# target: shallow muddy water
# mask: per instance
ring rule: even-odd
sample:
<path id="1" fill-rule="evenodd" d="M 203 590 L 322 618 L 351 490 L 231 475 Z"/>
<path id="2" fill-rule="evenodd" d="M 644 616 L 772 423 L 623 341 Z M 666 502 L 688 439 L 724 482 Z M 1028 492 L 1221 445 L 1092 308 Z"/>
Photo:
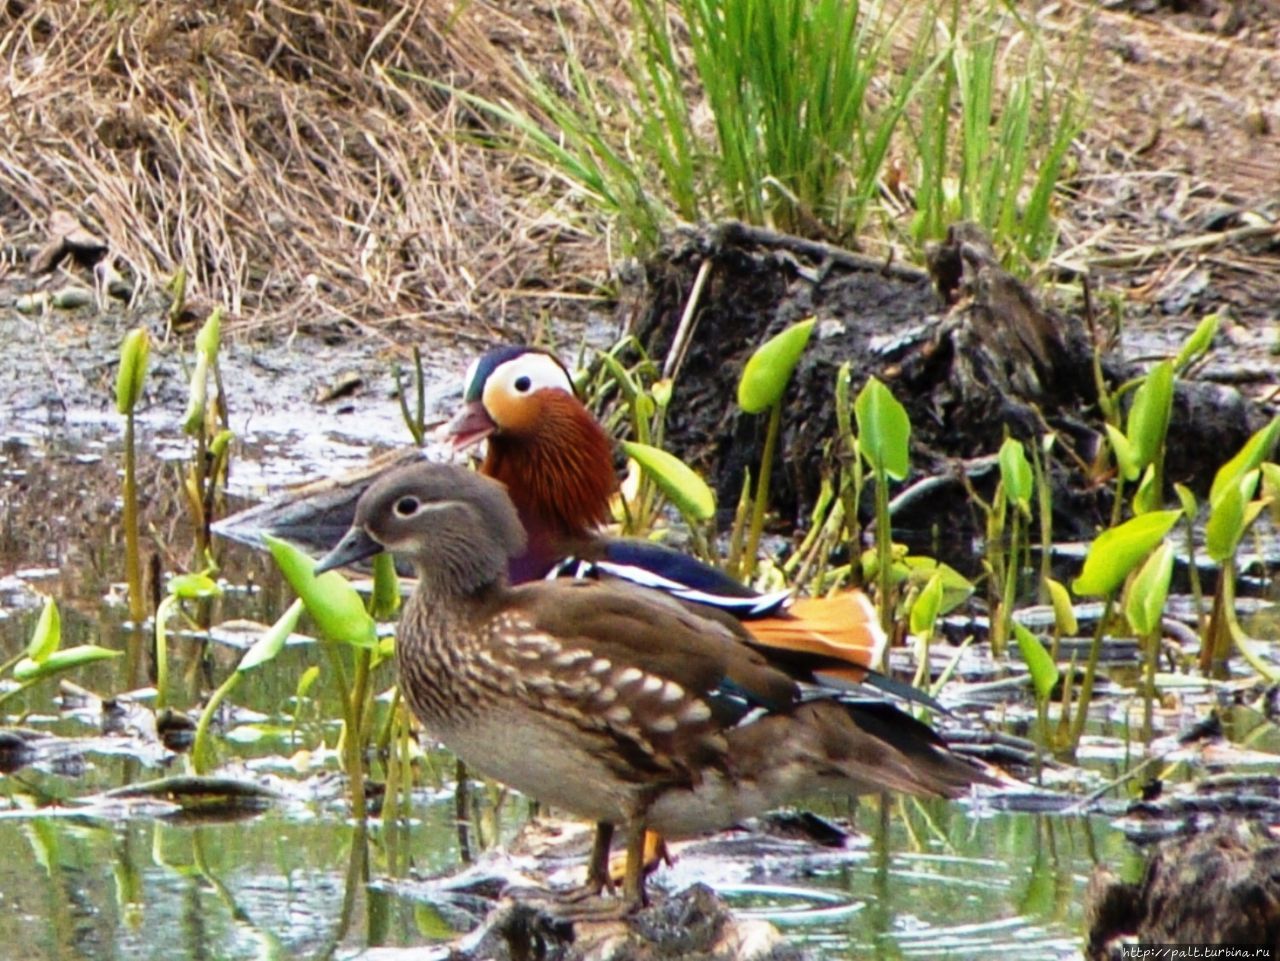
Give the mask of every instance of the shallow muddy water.
<path id="1" fill-rule="evenodd" d="M 147 807 L 78 805 L 100 791 L 184 772 L 186 759 L 165 749 L 155 738 L 147 680 L 130 684 L 125 657 L 79 670 L 69 679 L 103 697 L 140 687 L 132 707 L 73 702 L 54 680 L 5 702 L 6 722 L 61 740 L 34 740 L 34 761 L 0 781 L 0 959 L 409 958 L 454 936 L 475 918 L 429 881 L 461 866 L 450 759 L 441 751 L 424 755 L 410 823 L 358 831 L 349 821 L 337 755 L 336 692 L 325 676 L 300 703 L 295 696 L 301 673 L 324 662 L 314 645 L 291 648 L 235 691 L 219 737 L 220 773 L 264 784 L 278 795 L 264 810 L 237 818 L 182 819 Z M 742 912 L 771 920 L 823 958 L 992 957 L 1078 958 L 1085 886 L 1095 862 L 1136 873 L 1138 855 L 1108 818 L 1013 814 L 981 799 L 946 805 L 872 799 L 859 806 L 850 839 L 836 849 L 766 833 L 733 833 L 683 848 L 654 883 L 675 890 L 695 881 L 709 882 Z M 27 642 L 39 612 L 38 591 L 58 598 L 65 643 L 126 647 L 118 509 L 119 422 L 111 415 L 74 411 L 56 421 L 10 415 L 0 445 L 5 516 L 0 542 L 0 658 L 9 659 Z M 295 412 L 258 408 L 232 420 L 239 439 L 229 489 L 244 504 L 297 480 L 335 473 L 404 438 L 394 403 L 375 390 L 340 414 L 314 404 Z M 193 712 L 235 664 L 257 629 L 230 630 L 236 622 L 271 623 L 291 599 L 264 554 L 226 542 L 217 547 L 225 593 L 201 612 L 216 640 L 175 629 L 170 665 L 174 708 Z M 165 574 L 190 569 L 191 548 L 179 498 L 181 466 L 191 454 L 171 412 L 157 408 L 141 422 L 147 523 Z M 509 798 L 473 827 L 482 836 L 512 839 L 528 811 L 522 799 Z M 453 400 L 441 385 L 430 401 L 446 410 Z M 380 692 L 393 681 L 388 664 L 374 678 Z"/>
<path id="2" fill-rule="evenodd" d="M 19 959 L 222 959 L 360 957 L 370 948 L 419 948 L 401 953 L 371 952 L 368 957 L 424 957 L 420 946 L 440 945 L 454 935 L 452 906 L 433 904 L 416 882 L 400 880 L 388 869 L 390 838 L 377 826 L 365 837 L 342 819 L 336 805 L 274 808 L 251 820 L 190 826 L 146 818 L 108 820 L 70 816 L 8 816 L 0 821 L 0 842 L 9 853 L 0 868 L 6 910 L 0 913 L 0 957 Z M 896 810 L 884 851 L 874 837 L 806 868 L 806 877 L 769 882 L 736 880 L 753 866 L 750 859 L 705 858 L 691 851 L 680 858 L 665 883 L 708 880 L 743 914 L 770 918 L 793 940 L 825 958 L 990 958 L 1005 950 L 1043 959 L 1075 957 L 1083 888 L 1092 851 L 1111 859 L 1123 856 L 1122 842 L 1101 824 L 1004 815 L 976 818 L 957 807 L 931 826 L 927 838 L 914 837 Z M 451 799 L 418 799 L 415 823 L 393 840 L 410 851 L 416 873 L 431 874 L 456 866 Z M 352 854 L 367 852 L 369 881 L 352 869 Z M 918 812 L 907 819 L 916 831 L 926 819 Z M 774 859 L 804 856 L 794 850 L 771 853 Z"/>

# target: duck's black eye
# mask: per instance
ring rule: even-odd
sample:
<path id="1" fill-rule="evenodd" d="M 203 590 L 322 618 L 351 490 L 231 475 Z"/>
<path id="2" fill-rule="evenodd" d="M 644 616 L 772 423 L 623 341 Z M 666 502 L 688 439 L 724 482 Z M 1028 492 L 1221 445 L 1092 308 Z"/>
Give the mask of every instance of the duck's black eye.
<path id="1" fill-rule="evenodd" d="M 420 504 L 419 500 L 415 497 L 411 496 L 403 496 L 395 502 L 394 509 L 395 513 L 402 517 L 409 517 L 415 514 L 419 510 Z"/>
<path id="2" fill-rule="evenodd" d="M 514 385 L 515 389 L 521 393 L 525 393 L 529 391 L 532 385 L 532 382 L 530 377 L 526 375 L 522 375 L 515 380 Z"/>

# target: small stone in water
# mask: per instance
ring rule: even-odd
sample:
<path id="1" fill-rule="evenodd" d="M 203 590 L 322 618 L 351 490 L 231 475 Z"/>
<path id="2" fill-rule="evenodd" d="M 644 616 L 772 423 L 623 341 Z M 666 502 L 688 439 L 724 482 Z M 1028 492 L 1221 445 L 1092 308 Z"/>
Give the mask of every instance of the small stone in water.
<path id="1" fill-rule="evenodd" d="M 19 296 L 15 301 L 15 309 L 24 314 L 37 314 L 42 312 L 48 304 L 48 294 L 43 292 Z"/>
<path id="2" fill-rule="evenodd" d="M 61 309 L 74 309 L 92 304 L 94 299 L 92 291 L 82 287 L 67 287 L 54 293 L 51 298 L 51 302 L 54 307 Z"/>

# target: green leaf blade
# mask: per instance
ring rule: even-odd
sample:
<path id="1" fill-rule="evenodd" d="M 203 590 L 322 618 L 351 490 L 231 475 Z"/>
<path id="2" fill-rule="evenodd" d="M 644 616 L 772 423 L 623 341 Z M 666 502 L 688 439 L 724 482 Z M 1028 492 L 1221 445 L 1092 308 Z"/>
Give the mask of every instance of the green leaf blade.
<path id="1" fill-rule="evenodd" d="M 1028 668 L 1038 702 L 1047 701 L 1060 677 L 1059 669 L 1037 636 L 1020 623 L 1014 622 L 1013 627 L 1016 641 L 1021 655 Z"/>
<path id="2" fill-rule="evenodd" d="M 626 440 L 621 445 L 627 456 L 635 460 L 684 516 L 700 521 L 709 520 L 715 514 L 715 498 L 713 492 L 697 473 L 672 454 L 659 448 Z"/>
<path id="3" fill-rule="evenodd" d="M 941 573 L 935 572 L 917 596 L 911 608 L 909 621 L 911 632 L 919 636 L 931 635 L 941 608 L 943 596 L 943 577 Z"/>
<path id="4" fill-rule="evenodd" d="M 1105 430 L 1117 464 L 1117 468 L 1126 481 L 1132 481 L 1137 478 L 1140 468 L 1131 443 L 1126 435 L 1110 424 L 1105 424 Z"/>
<path id="5" fill-rule="evenodd" d="M 218 306 L 211 313 L 197 335 L 195 342 L 197 351 L 211 362 L 216 358 L 220 345 L 220 326 L 225 311 L 222 307 Z"/>
<path id="6" fill-rule="evenodd" d="M 1248 524 L 1252 519 L 1250 515 L 1250 499 L 1257 485 L 1260 473 L 1252 470 L 1221 491 L 1213 502 L 1205 526 L 1205 549 L 1210 558 L 1221 564 L 1230 561 Z"/>
<path id="7" fill-rule="evenodd" d="M 1154 464 L 1149 464 L 1143 473 L 1142 477 L 1132 501 L 1135 514 L 1143 514 L 1159 509 L 1162 503 L 1161 493 L 1156 482 L 1157 475 Z"/>
<path id="8" fill-rule="evenodd" d="M 1029 513 L 1031 496 L 1034 492 L 1034 476 L 1022 442 L 1008 436 L 1004 441 L 998 453 L 998 463 L 1006 497 L 1024 513 Z"/>
<path id="9" fill-rule="evenodd" d="M 1078 630 L 1078 622 L 1069 592 L 1065 585 L 1053 578 L 1047 578 L 1045 582 L 1047 587 L 1053 610 L 1056 628 L 1062 635 L 1069 636 L 1076 634 Z"/>
<path id="10" fill-rule="evenodd" d="M 60 614 L 56 603 L 53 598 L 47 598 L 30 640 L 24 651 L 24 657 L 39 664 L 45 660 L 59 648 L 61 641 L 61 627 Z"/>
<path id="11" fill-rule="evenodd" d="M 1267 425 L 1252 435 L 1237 454 L 1219 468 L 1211 487 L 1209 501 L 1212 506 L 1222 494 L 1243 475 L 1259 467 L 1263 461 L 1270 457 L 1280 435 L 1280 416 L 1277 416 Z"/>
<path id="12" fill-rule="evenodd" d="M 1163 361 L 1151 369 L 1137 389 L 1128 416 L 1126 434 L 1132 449 L 1134 466 L 1139 470 L 1152 463 L 1164 442 L 1172 409 L 1174 373 L 1174 367 L 1172 361 Z"/>
<path id="13" fill-rule="evenodd" d="M 394 558 L 390 553 L 383 552 L 373 557 L 374 585 L 370 611 L 375 618 L 386 620 L 393 619 L 401 606 L 401 596 L 399 578 Z"/>
<path id="14" fill-rule="evenodd" d="M 122 656 L 123 652 L 103 648 L 97 645 L 81 645 L 55 651 L 39 662 L 25 657 L 14 667 L 13 677 L 24 685 L 92 663 Z"/>
<path id="15" fill-rule="evenodd" d="M 1105 596 L 1117 589 L 1131 571 L 1156 547 L 1182 515 L 1181 510 L 1166 510 L 1143 514 L 1104 532 L 1090 545 L 1081 573 L 1071 585 L 1076 595 Z"/>
<path id="16" fill-rule="evenodd" d="M 910 470 L 910 420 L 905 408 L 885 385 L 872 376 L 866 383 L 855 401 L 854 412 L 858 427 L 859 446 L 863 455 L 874 470 L 882 471 L 895 480 L 903 480 Z"/>
<path id="17" fill-rule="evenodd" d="M 1159 627 L 1168 593 L 1173 569 L 1174 551 L 1170 543 L 1166 540 L 1149 556 L 1128 587 L 1125 604 L 1125 614 L 1135 632 L 1142 636 L 1148 636 Z"/>
<path id="18" fill-rule="evenodd" d="M 738 386 L 738 404 L 743 411 L 750 414 L 761 413 L 779 402 L 799 360 L 808 344 L 816 319 L 812 317 L 794 324 L 768 340 L 755 351 L 744 367 Z"/>
<path id="19" fill-rule="evenodd" d="M 213 579 L 206 574 L 200 573 L 191 573 L 174 576 L 170 579 L 167 586 L 168 594 L 187 600 L 192 600 L 218 596 L 222 595 L 222 589 Z"/>
<path id="20" fill-rule="evenodd" d="M 141 397 L 147 371 L 150 346 L 150 336 L 146 327 L 138 327 L 128 333 L 122 343 L 120 364 L 117 372 L 116 391 L 116 403 L 118 412 L 123 415 L 131 414 Z"/>
<path id="21" fill-rule="evenodd" d="M 335 570 L 316 576 L 313 571 L 316 562 L 302 551 L 287 542 L 265 534 L 264 539 L 281 570 L 324 635 L 330 639 L 362 648 L 374 648 L 377 642 L 375 621 L 369 615 L 359 594 L 351 584 Z"/>
<path id="22" fill-rule="evenodd" d="M 1177 373 L 1181 373 L 1209 349 L 1220 325 L 1220 315 L 1216 312 L 1208 315 L 1198 324 L 1196 328 L 1188 338 L 1173 361 L 1173 367 Z"/>
<path id="23" fill-rule="evenodd" d="M 301 598 L 297 598 L 286 611 L 247 651 L 236 668 L 237 673 L 246 673 L 274 659 L 284 647 L 289 637 L 294 631 L 305 605 Z"/>

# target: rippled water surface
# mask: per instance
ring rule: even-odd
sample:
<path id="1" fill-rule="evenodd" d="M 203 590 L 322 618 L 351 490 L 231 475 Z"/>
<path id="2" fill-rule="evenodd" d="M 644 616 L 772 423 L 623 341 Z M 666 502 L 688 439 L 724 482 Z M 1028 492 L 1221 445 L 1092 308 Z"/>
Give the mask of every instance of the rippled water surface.
<path id="1" fill-rule="evenodd" d="M 335 690 L 324 678 L 302 702 L 296 699 L 298 677 L 324 660 L 313 645 L 291 649 L 235 692 L 224 718 L 223 773 L 267 783 L 281 798 L 256 815 L 192 822 L 145 810 L 78 809 L 78 801 L 103 790 L 182 772 L 185 759 L 162 750 L 149 730 L 145 669 L 121 659 L 82 669 L 71 679 L 88 691 L 109 694 L 141 687 L 134 707 L 60 698 L 53 682 L 5 702 L 9 724 L 83 743 L 83 750 L 49 751 L 0 781 L 0 959 L 220 959 L 402 956 L 390 949 L 443 944 L 464 921 L 452 905 L 434 903 L 418 881 L 460 865 L 449 757 L 426 754 L 411 823 L 358 831 L 348 820 L 336 755 Z M 684 848 L 654 882 L 675 889 L 695 881 L 709 882 L 745 915 L 767 918 L 823 958 L 1077 957 L 1084 887 L 1094 861 L 1121 862 L 1130 857 L 1124 838 L 1104 820 L 1002 813 L 976 801 L 948 805 L 871 799 L 856 810 L 852 838 L 838 850 L 767 835 L 733 834 Z M 107 418 L 84 423 L 16 424 L 0 446 L 5 518 L 0 556 L 0 656 L 8 660 L 25 645 L 40 607 L 36 590 L 59 598 L 65 642 L 126 647 L 116 515 L 119 428 Z M 232 491 L 258 496 L 285 480 L 327 473 L 365 457 L 369 437 L 354 437 L 350 421 L 283 425 L 260 418 L 239 428 L 249 440 L 233 462 Z M 188 450 L 169 425 L 154 424 L 143 432 L 148 521 L 165 572 L 188 569 L 191 539 L 181 520 L 181 465 Z M 223 545 L 221 574 L 228 590 L 203 613 L 207 624 L 271 623 L 289 596 L 263 557 L 236 545 Z M 175 625 L 171 668 L 179 709 L 195 709 L 241 656 L 230 629 L 212 643 Z M 528 809 L 523 800 L 508 797 L 498 813 L 475 825 L 473 840 L 511 836 Z M 374 679 L 379 691 L 391 687 L 386 666 Z M 384 416 L 381 431 L 391 442 L 395 419 Z M 142 684 L 130 683 L 125 670 L 141 670 Z"/>
<path id="2" fill-rule="evenodd" d="M 390 862 L 412 863 L 414 875 L 443 872 L 456 864 L 451 799 L 418 802 L 418 821 L 392 838 L 376 826 L 365 836 L 342 819 L 338 804 L 272 810 L 250 820 L 189 826 L 148 818 L 107 820 L 66 813 L 36 816 L 11 814 L 0 822 L 0 841 L 7 853 L 0 870 L 6 910 L 0 913 L 0 957 L 31 959 L 78 958 L 230 959 L 358 956 L 366 947 L 437 945 L 454 934 L 448 905 L 437 906 L 420 896 L 412 882 L 398 882 Z M 1123 857 L 1123 842 L 1103 824 L 1006 815 L 973 818 L 959 808 L 943 814 L 942 832 L 922 845 L 897 815 L 885 839 L 860 838 L 860 848 L 833 855 L 802 878 L 773 883 L 728 880 L 724 863 L 695 851 L 686 853 L 659 883 L 680 886 L 685 880 L 706 879 L 745 915 L 766 918 L 823 958 L 945 957 L 983 959 L 1016 948 L 1018 957 L 1077 958 L 1082 900 L 1092 847 L 1111 859 Z M 740 861 L 730 873 L 751 874 L 758 865 Z M 907 816 L 914 829 L 922 819 Z"/>

